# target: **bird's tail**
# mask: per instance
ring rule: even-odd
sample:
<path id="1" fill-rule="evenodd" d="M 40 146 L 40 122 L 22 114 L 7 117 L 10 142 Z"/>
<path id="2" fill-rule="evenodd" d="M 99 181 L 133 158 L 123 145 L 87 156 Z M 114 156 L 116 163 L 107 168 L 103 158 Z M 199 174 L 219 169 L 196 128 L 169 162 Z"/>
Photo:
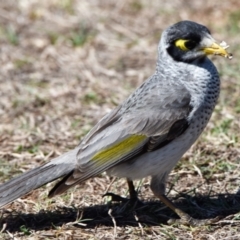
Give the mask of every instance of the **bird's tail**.
<path id="1" fill-rule="evenodd" d="M 0 185 L 0 208 L 7 204 L 37 188 L 41 186 L 65 175 L 69 173 L 74 169 L 76 162 L 76 155 L 78 150 L 77 148 L 64 154 L 52 160 L 48 163 L 44 165 L 40 166 L 10 180 Z"/>

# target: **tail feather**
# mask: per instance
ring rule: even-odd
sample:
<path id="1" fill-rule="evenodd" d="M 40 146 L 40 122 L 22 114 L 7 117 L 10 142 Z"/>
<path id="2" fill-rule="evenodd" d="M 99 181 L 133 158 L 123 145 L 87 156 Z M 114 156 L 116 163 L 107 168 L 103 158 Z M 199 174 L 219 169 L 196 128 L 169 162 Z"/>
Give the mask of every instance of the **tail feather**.
<path id="1" fill-rule="evenodd" d="M 76 155 L 79 149 L 75 148 L 77 149 L 72 150 L 52 160 L 48 163 L 42 166 L 40 166 L 10 180 L 0 185 L 0 208 L 20 197 L 41 186 L 47 183 L 51 182 L 72 172 L 75 166 L 76 162 Z"/>
<path id="2" fill-rule="evenodd" d="M 50 191 L 48 195 L 49 198 L 51 198 L 57 195 L 61 194 L 70 188 L 74 186 L 75 185 L 66 185 L 66 182 L 68 178 L 72 175 L 73 171 L 72 171 L 63 178 L 50 190 Z"/>

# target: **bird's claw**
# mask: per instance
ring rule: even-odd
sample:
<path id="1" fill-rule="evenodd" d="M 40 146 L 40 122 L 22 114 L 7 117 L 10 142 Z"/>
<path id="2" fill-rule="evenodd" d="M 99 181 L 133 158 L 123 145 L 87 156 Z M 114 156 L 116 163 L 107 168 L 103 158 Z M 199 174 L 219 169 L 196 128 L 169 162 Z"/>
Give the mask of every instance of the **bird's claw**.
<path id="1" fill-rule="evenodd" d="M 135 208 L 136 206 L 140 206 L 144 204 L 136 197 L 125 198 L 110 192 L 107 193 L 102 196 L 103 197 L 109 196 L 111 197 L 111 201 L 117 202 L 121 202 L 125 203 L 129 206 L 131 206 L 131 208 Z"/>
<path id="2" fill-rule="evenodd" d="M 102 197 L 106 197 L 110 196 L 111 197 L 111 201 L 118 202 L 128 202 L 130 199 L 122 197 L 116 194 L 109 192 L 105 193 Z"/>
<path id="3" fill-rule="evenodd" d="M 172 225 L 175 224 L 179 224 L 186 225 L 194 227 L 198 227 L 208 225 L 210 225 L 219 221 L 220 219 L 220 217 L 218 217 L 210 219 L 196 219 L 191 217 L 187 214 L 182 215 L 181 213 L 181 218 L 179 219 L 172 219 L 168 220 L 168 224 Z"/>

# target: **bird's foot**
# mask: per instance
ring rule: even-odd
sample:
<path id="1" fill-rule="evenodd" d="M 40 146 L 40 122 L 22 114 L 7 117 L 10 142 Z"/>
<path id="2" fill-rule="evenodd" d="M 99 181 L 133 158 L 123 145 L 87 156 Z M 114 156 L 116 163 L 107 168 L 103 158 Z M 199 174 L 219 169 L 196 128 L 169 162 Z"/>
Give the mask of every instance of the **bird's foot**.
<path id="1" fill-rule="evenodd" d="M 220 219 L 220 217 L 218 217 L 210 219 L 195 219 L 190 216 L 184 212 L 178 209 L 175 209 L 176 213 L 179 215 L 180 219 L 172 219 L 168 220 L 168 224 L 179 224 L 186 225 L 194 227 L 198 227 L 208 225 L 210 225 L 219 221 Z"/>
<path id="2" fill-rule="evenodd" d="M 128 198 L 125 198 L 113 193 L 109 192 L 108 192 L 106 193 L 101 197 L 111 196 L 109 197 L 111 197 L 111 201 L 116 202 L 121 202 L 126 203 L 132 206 L 133 207 L 135 207 L 140 204 L 140 205 L 144 205 L 143 204 L 137 197 L 137 196 L 132 197 Z"/>
<path id="3" fill-rule="evenodd" d="M 109 192 L 105 193 L 102 197 L 111 197 L 111 201 L 120 202 L 128 202 L 130 199 L 122 197 L 116 194 Z"/>

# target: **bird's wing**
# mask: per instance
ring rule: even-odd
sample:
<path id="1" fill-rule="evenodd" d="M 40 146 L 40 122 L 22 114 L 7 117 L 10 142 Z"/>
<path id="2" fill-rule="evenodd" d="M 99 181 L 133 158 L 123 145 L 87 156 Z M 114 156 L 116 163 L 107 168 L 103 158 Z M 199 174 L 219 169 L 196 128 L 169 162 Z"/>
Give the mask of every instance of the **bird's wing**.
<path id="1" fill-rule="evenodd" d="M 191 110 L 191 96 L 184 86 L 175 84 L 174 86 L 161 86 L 161 91 L 157 88 L 153 89 L 149 95 L 144 95 L 144 100 L 145 104 L 140 107 L 136 107 L 137 103 L 135 101 L 134 107 L 130 105 L 126 107 L 126 103 L 120 106 L 104 117 L 81 142 L 77 156 L 77 162 L 75 170 L 58 183 L 50 193 L 51 196 L 61 193 L 71 186 L 83 181 L 100 173 L 121 162 L 129 160 L 143 151 L 152 151 L 160 147 L 165 145 L 180 135 L 188 127 L 188 117 Z M 141 99 L 140 96 L 135 99 Z"/>

